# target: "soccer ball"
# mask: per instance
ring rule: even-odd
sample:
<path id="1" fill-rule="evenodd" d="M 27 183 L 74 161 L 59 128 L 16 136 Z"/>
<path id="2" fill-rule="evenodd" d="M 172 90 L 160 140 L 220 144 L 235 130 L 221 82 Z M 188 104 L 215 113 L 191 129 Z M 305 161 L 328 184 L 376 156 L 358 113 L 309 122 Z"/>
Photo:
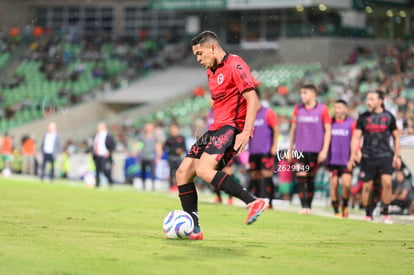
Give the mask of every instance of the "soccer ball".
<path id="1" fill-rule="evenodd" d="M 186 239 L 193 231 L 194 227 L 194 223 L 191 215 L 184 211 L 180 210 L 173 210 L 168 213 L 165 218 L 163 224 L 163 229 L 165 234 L 167 238 L 174 239 Z"/>
<path id="2" fill-rule="evenodd" d="M 8 168 L 4 168 L 2 172 L 3 177 L 8 178 L 12 177 L 11 176 L 11 170 Z"/>

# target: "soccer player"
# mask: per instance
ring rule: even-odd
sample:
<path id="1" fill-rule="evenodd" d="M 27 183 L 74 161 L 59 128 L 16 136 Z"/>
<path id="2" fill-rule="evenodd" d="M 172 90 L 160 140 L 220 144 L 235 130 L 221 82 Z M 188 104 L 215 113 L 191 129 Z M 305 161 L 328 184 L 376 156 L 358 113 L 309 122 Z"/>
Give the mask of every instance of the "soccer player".
<path id="1" fill-rule="evenodd" d="M 214 121 L 207 132 L 199 138 L 191 148 L 178 169 L 176 174 L 180 200 L 184 211 L 188 212 L 194 220 L 195 226 L 194 231 L 188 238 L 198 240 L 204 239 L 200 227 L 198 213 L 198 195 L 193 181 L 196 176 L 233 196 L 239 198 L 247 204 L 248 215 L 245 224 L 252 224 L 268 207 L 266 200 L 255 197 L 251 194 L 230 176 L 220 171 L 235 154 L 239 154 L 244 151 L 253 132 L 253 126 L 257 112 L 260 107 L 259 100 L 255 91 L 254 81 L 247 64 L 238 56 L 226 52 L 222 47 L 216 34 L 211 31 L 204 31 L 192 39 L 192 50 L 199 64 L 207 70 L 208 84 L 213 101 Z"/>
<path id="2" fill-rule="evenodd" d="M 330 142 L 331 132 L 331 117 L 327 106 L 317 101 L 317 88 L 312 84 L 304 84 L 300 90 L 301 103 L 295 106 L 293 111 L 290 135 L 290 143 L 288 155 L 290 162 L 296 164 L 290 168 L 294 170 L 297 183 L 297 188 L 302 208 L 299 213 L 304 214 L 310 214 L 311 210 L 315 186 L 314 181 L 314 177 L 319 165 L 325 161 L 327 157 Z"/>
<path id="3" fill-rule="evenodd" d="M 350 187 L 352 176 L 352 170 L 347 169 L 347 165 L 350 158 L 350 145 L 353 131 L 356 123 L 354 119 L 347 115 L 348 113 L 348 104 L 343 100 L 337 100 L 334 105 L 334 117 L 332 123 L 331 138 L 327 161 L 327 167 L 330 172 L 330 193 L 331 203 L 334 210 L 335 216 L 340 217 L 339 208 L 340 200 L 339 202 L 338 193 L 339 179 L 341 180 L 342 188 L 342 217 L 347 218 L 348 216 L 348 202 L 350 194 Z"/>
<path id="4" fill-rule="evenodd" d="M 371 206 L 370 199 L 373 183 L 376 175 L 380 176 L 382 188 L 381 199 L 383 211 L 382 211 L 384 223 L 391 224 L 392 220 L 388 214 L 388 207 L 391 202 L 392 190 L 392 178 L 393 168 L 399 169 L 401 165 L 400 146 L 400 140 L 395 118 L 391 113 L 384 108 L 384 103 L 385 93 L 381 90 L 367 92 L 366 101 L 368 111 L 360 115 L 358 119 L 351 143 L 351 155 L 349 168 L 360 161 L 361 165 L 360 177 L 363 181 L 362 198 L 362 203 L 366 210 L 365 220 L 369 221 L 373 220 L 372 215 L 373 210 Z M 358 152 L 358 147 L 360 138 L 363 137 L 362 152 L 362 160 Z M 395 149 L 391 148 L 390 141 L 392 135 Z"/>
<path id="5" fill-rule="evenodd" d="M 254 124 L 254 136 L 250 140 L 248 150 L 250 154 L 249 157 L 249 168 L 251 181 L 250 186 L 253 186 L 256 190 L 255 195 L 258 196 L 266 194 L 266 195 L 269 200 L 269 207 L 272 208 L 272 202 L 274 195 L 274 185 L 273 181 L 274 165 L 274 158 L 277 152 L 279 129 L 278 123 L 279 124 L 277 115 L 272 109 L 262 106 L 258 112 Z M 263 179 L 264 190 L 261 190 L 261 180 Z"/>

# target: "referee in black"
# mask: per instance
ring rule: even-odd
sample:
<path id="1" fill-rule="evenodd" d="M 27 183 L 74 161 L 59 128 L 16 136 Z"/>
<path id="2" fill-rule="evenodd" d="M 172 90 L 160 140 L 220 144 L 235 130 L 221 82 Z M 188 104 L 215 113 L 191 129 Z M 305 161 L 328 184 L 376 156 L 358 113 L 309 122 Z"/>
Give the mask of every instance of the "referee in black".
<path id="1" fill-rule="evenodd" d="M 358 119 L 351 143 L 351 154 L 348 168 L 352 168 L 357 163 L 361 163 L 360 177 L 363 182 L 362 203 L 366 210 L 365 220 L 369 221 L 373 220 L 372 214 L 374 205 L 370 203 L 371 196 L 371 192 L 373 188 L 373 182 L 377 176 L 380 177 L 382 188 L 381 200 L 383 209 L 382 213 L 383 223 L 392 224 L 392 221 L 388 213 L 388 207 L 391 201 L 392 189 L 392 174 L 394 168 L 399 169 L 401 165 L 400 146 L 400 139 L 394 115 L 384 108 L 384 101 L 385 93 L 381 90 L 377 89 L 368 93 L 366 97 L 367 111 L 360 115 Z M 363 138 L 363 143 L 361 149 L 361 153 L 359 153 L 361 138 Z M 391 135 L 393 139 L 393 148 L 391 147 L 390 142 Z"/>

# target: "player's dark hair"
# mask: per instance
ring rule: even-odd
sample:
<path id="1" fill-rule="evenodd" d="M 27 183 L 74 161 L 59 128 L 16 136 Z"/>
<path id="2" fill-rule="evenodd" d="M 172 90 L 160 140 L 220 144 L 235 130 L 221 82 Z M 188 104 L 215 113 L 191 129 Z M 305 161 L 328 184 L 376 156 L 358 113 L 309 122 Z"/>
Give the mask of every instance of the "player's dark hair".
<path id="1" fill-rule="evenodd" d="M 215 42 L 219 43 L 220 41 L 217 35 L 212 31 L 204 31 L 202 32 L 192 39 L 192 46 L 196 45 L 201 44 L 207 41 Z"/>
<path id="2" fill-rule="evenodd" d="M 344 105 L 348 107 L 348 103 L 344 100 L 343 99 L 339 99 L 335 101 L 335 103 L 339 103 Z"/>
<path id="3" fill-rule="evenodd" d="M 255 91 L 259 99 L 263 98 L 262 97 L 261 93 L 259 89 L 259 87 L 258 89 L 256 86 Z"/>
<path id="4" fill-rule="evenodd" d="M 315 85 L 310 83 L 306 83 L 302 85 L 301 88 L 301 89 L 305 89 L 312 90 L 316 95 L 317 93 L 317 89 Z"/>
<path id="5" fill-rule="evenodd" d="M 385 93 L 384 91 L 380 89 L 376 89 L 375 92 L 378 96 L 380 99 L 384 100 L 385 98 Z"/>
<path id="6" fill-rule="evenodd" d="M 375 90 L 370 91 L 367 93 L 372 93 L 377 94 L 378 98 L 382 100 L 383 102 L 382 101 L 381 106 L 385 111 L 385 107 L 384 103 L 385 95 L 386 94 L 383 90 L 379 89 L 375 89 Z"/>

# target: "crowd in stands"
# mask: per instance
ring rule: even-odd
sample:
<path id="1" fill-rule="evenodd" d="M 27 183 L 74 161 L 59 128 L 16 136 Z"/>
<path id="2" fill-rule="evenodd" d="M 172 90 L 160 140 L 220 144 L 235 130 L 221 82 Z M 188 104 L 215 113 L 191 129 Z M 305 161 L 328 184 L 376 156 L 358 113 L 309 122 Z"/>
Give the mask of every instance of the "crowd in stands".
<path id="1" fill-rule="evenodd" d="M 396 45 L 389 45 L 385 48 L 373 49 L 369 49 L 358 47 L 351 53 L 348 59 L 343 64 L 330 68 L 311 71 L 307 72 L 304 77 L 286 84 L 282 84 L 275 89 L 274 87 L 263 87 L 264 97 L 268 105 L 274 107 L 277 112 L 280 107 L 289 106 L 293 105 L 298 102 L 298 93 L 291 93 L 297 91 L 304 82 L 314 83 L 319 89 L 319 97 L 321 101 L 331 106 L 334 101 L 338 99 L 346 100 L 351 108 L 352 116 L 355 117 L 365 109 L 364 102 L 365 95 L 368 91 L 376 88 L 380 88 L 386 92 L 385 107 L 397 117 L 399 128 L 402 134 L 414 134 L 414 45 L 407 42 Z"/>
<path id="2" fill-rule="evenodd" d="M 122 38 L 114 39 L 103 34 L 68 35 L 70 33 L 55 33 L 51 32 L 38 36 L 34 36 L 24 42 L 20 40 L 9 40 L 6 36 L 0 39 L 0 69 L 2 52 L 10 53 L 13 46 L 21 45 L 22 50 L 16 52 L 18 60 L 15 70 L 7 71 L 8 76 L 0 84 L 0 119 L 4 120 L 0 126 L 3 131 L 47 114 L 47 110 L 56 106 L 64 106 L 68 107 L 78 103 L 93 99 L 99 91 L 113 91 L 153 71 L 170 65 L 181 59 L 186 53 L 186 48 L 179 45 L 169 45 L 152 39 L 140 40 L 129 38 Z"/>

